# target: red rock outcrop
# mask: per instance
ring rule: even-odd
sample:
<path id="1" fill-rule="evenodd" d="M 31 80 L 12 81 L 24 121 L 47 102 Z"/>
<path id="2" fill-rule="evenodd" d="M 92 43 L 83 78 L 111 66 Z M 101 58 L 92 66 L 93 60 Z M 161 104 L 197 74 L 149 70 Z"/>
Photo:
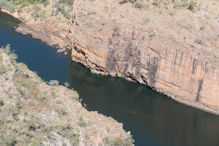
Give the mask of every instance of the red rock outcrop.
<path id="1" fill-rule="evenodd" d="M 149 5 L 141 9 L 136 8 L 130 3 L 121 4 L 121 0 L 101 1 L 93 1 L 75 0 L 73 9 L 75 17 L 71 20 L 65 22 L 56 16 L 48 16 L 46 23 L 42 20 L 33 20 L 30 16 L 23 26 L 18 27 L 17 31 L 26 34 L 32 34 L 33 37 L 40 39 L 46 42 L 50 45 L 57 45 L 61 48 L 66 48 L 71 50 L 72 60 L 79 62 L 90 68 L 92 72 L 122 77 L 132 81 L 147 85 L 167 95 L 180 102 L 215 114 L 219 114 L 219 39 L 219 29 L 218 10 L 219 2 L 216 0 L 209 1 L 205 0 L 200 0 L 199 10 L 193 12 L 187 9 L 168 9 L 152 7 Z M 208 4 L 208 8 L 204 7 Z"/>
<path id="2" fill-rule="evenodd" d="M 218 21 L 214 24 L 205 26 L 211 28 L 203 32 L 195 28 L 202 24 L 203 18 L 201 17 L 195 21 L 199 24 L 192 26 L 194 22 L 180 22 L 184 19 L 189 19 L 190 14 L 194 19 L 198 16 L 188 10 L 182 10 L 181 13 L 189 13 L 175 22 L 171 23 L 172 19 L 167 17 L 167 21 L 160 17 L 155 17 L 149 12 L 133 8 L 130 4 L 120 5 L 118 0 L 114 0 L 110 2 L 87 2 L 80 0 L 76 0 L 74 6 L 76 17 L 73 28 L 73 36 L 72 59 L 81 63 L 89 67 L 92 71 L 122 77 L 155 88 L 157 91 L 162 92 L 183 103 L 214 113 L 219 114 L 219 69 L 218 48 L 217 43 L 212 43 L 214 37 L 218 43 Z M 204 36 L 207 32 L 209 36 L 206 42 L 213 45 L 210 46 L 211 50 L 204 49 L 205 45 L 198 45 L 190 43 L 195 36 Z M 149 16 L 152 20 L 158 18 L 162 20 L 164 24 L 157 24 L 158 20 L 148 23 L 144 22 L 142 13 Z M 187 40 L 176 39 L 183 35 L 192 38 Z M 185 33 L 177 33 L 177 28 Z"/>

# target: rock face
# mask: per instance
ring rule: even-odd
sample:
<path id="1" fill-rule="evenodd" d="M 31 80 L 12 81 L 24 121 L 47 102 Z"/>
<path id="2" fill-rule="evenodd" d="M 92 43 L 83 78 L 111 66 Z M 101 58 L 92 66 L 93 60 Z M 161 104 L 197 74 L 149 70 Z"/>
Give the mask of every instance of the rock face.
<path id="1" fill-rule="evenodd" d="M 73 8 L 74 17 L 70 20 L 65 20 L 61 17 L 50 14 L 46 10 L 47 20 L 42 19 L 38 20 L 28 17 L 24 25 L 17 28 L 17 31 L 26 34 L 32 34 L 33 37 L 40 39 L 51 45 L 57 45 L 61 48 L 66 48 L 71 51 L 72 56 L 72 60 L 79 62 L 90 68 L 92 72 L 122 77 L 132 81 L 147 85 L 169 96 L 178 101 L 215 114 L 219 114 L 219 39 L 219 27 L 218 12 L 219 2 L 216 0 L 209 1 L 203 0 L 198 1 L 197 8 L 192 11 L 186 8 L 179 8 L 175 9 L 175 4 L 165 5 L 165 9 L 161 4 L 156 4 L 149 1 L 144 3 L 144 5 L 134 5 L 125 1 L 118 0 L 104 1 L 93 1 L 75 0 Z M 23 15 L 28 16 L 27 12 L 24 9 Z M 13 15 L 18 18 L 18 14 L 14 13 Z"/>
<path id="2" fill-rule="evenodd" d="M 92 71 L 122 77 L 155 88 L 157 91 L 162 92 L 183 103 L 214 113 L 219 114 L 219 75 L 218 34 L 219 26 L 217 22 L 205 26 L 208 31 L 201 31 L 200 28 L 205 25 L 203 16 L 198 16 L 197 12 L 189 12 L 189 10 L 180 10 L 176 16 L 168 16 L 164 19 L 158 15 L 156 11 L 153 11 L 154 14 L 159 16 L 153 16 L 150 11 L 135 8 L 130 4 L 121 5 L 118 0 L 114 0 L 111 2 L 87 2 L 80 0 L 76 0 L 74 6 L 74 10 L 76 15 L 76 19 L 73 26 L 73 38 L 72 59 L 81 63 L 89 67 Z M 203 45 L 202 42 L 195 43 L 199 36 L 205 40 Z M 196 20 L 189 22 L 183 22 L 183 18 L 190 20 L 189 16 Z M 176 17 L 185 12 L 185 16 L 181 18 Z M 213 22 L 213 13 L 209 19 Z M 208 50 L 206 44 L 210 45 Z M 183 36 L 188 38 L 180 39 Z M 209 35 L 207 39 L 207 34 Z"/>

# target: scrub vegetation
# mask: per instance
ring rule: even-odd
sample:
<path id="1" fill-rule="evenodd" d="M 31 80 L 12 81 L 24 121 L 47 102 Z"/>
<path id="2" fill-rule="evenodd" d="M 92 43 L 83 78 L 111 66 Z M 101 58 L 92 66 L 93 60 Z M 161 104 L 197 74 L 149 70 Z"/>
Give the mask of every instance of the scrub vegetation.
<path id="1" fill-rule="evenodd" d="M 3 9 L 5 9 L 9 11 L 10 12 L 14 12 L 15 11 L 15 7 L 13 3 L 9 1 L 5 0 L 0 0 L 0 10 Z"/>
<path id="2" fill-rule="evenodd" d="M 123 0 L 119 3 L 123 4 L 124 3 L 130 2 L 134 4 L 136 8 L 142 8 L 146 6 L 152 5 L 158 7 L 165 7 L 167 9 L 175 8 L 173 9 L 182 8 L 186 8 L 192 10 L 194 10 L 197 5 L 197 4 L 196 0 Z"/>
<path id="3" fill-rule="evenodd" d="M 5 9 L 9 11 L 10 12 L 15 12 L 16 9 L 20 14 L 24 7 L 29 7 L 29 11 L 31 12 L 32 17 L 36 18 L 43 17 L 45 12 L 42 7 L 48 7 L 46 6 L 52 7 L 52 12 L 51 10 L 52 15 L 57 15 L 60 13 L 65 17 L 69 19 L 70 19 L 72 10 L 73 10 L 73 6 L 74 0 L 52 0 L 54 1 L 46 0 L 0 0 L 0 9 Z"/>
<path id="4" fill-rule="evenodd" d="M 59 85 L 57 81 L 53 80 L 48 83 L 46 83 L 38 77 L 36 73 L 30 71 L 26 65 L 22 63 L 16 63 L 17 55 L 10 51 L 10 45 L 0 49 L 0 145 L 5 145 L 9 146 L 14 145 L 117 145 L 126 146 L 133 145 L 133 141 L 131 135 L 122 130 L 122 124 L 118 123 L 111 118 L 108 118 L 96 112 L 89 112 L 84 108 L 82 106 L 79 99 L 78 93 L 72 89 L 67 88 Z"/>

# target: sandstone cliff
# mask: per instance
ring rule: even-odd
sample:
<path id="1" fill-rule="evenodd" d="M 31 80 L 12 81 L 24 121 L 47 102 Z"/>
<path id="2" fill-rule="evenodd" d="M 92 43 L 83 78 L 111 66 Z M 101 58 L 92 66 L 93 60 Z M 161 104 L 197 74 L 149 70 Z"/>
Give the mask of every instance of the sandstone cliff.
<path id="1" fill-rule="evenodd" d="M 80 62 L 90 68 L 93 72 L 122 77 L 142 84 L 145 84 L 167 95 L 180 102 L 217 114 L 219 114 L 219 39 L 219 15 L 218 10 L 219 4 L 217 0 L 208 1 L 204 0 L 197 1 L 196 5 L 184 7 L 168 1 L 163 1 L 168 3 L 156 3 L 152 0 L 142 3 L 117 0 L 105 1 L 93 1 L 75 0 L 73 7 L 72 17 L 70 19 L 66 18 L 61 14 L 55 15 L 49 11 L 45 11 L 46 18 L 40 17 L 36 20 L 27 13 L 27 8 L 23 8 L 21 13 L 16 12 L 11 14 L 24 21 L 24 24 L 17 28 L 17 31 L 26 34 L 32 34 L 33 38 L 38 38 L 46 42 L 51 45 L 58 45 L 60 48 L 70 50 L 72 55 L 72 60 Z M 41 6 L 42 9 L 49 9 L 53 10 L 52 3 L 46 7 Z"/>
<path id="2" fill-rule="evenodd" d="M 211 7 L 214 13 L 208 14 L 209 18 L 205 18 L 205 13 L 209 12 L 200 6 L 200 10 L 195 12 L 185 9 L 172 10 L 174 14 L 173 16 L 167 14 L 164 9 L 161 15 L 156 8 L 153 10 L 149 8 L 136 9 L 129 3 L 121 5 L 118 0 L 101 2 L 88 2 L 77 0 L 74 5 L 74 11 L 76 18 L 73 28 L 73 40 L 74 44 L 72 48 L 72 59 L 80 62 L 91 68 L 91 70 L 106 74 L 115 75 L 126 78 L 133 81 L 148 85 L 159 91 L 164 93 L 181 102 L 209 111 L 219 114 L 219 37 L 218 39 L 219 31 L 218 15 L 216 7 L 219 6 L 217 1 L 215 8 L 210 4 L 207 5 Z"/>

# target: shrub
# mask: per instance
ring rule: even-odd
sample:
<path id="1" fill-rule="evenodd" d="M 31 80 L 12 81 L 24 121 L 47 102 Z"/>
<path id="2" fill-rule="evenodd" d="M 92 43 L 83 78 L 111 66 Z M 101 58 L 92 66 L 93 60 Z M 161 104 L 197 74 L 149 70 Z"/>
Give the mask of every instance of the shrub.
<path id="1" fill-rule="evenodd" d="M 16 136 L 17 135 L 14 134 L 10 135 L 6 137 L 5 137 L 4 141 L 5 145 L 10 146 L 11 146 L 15 145 L 16 141 Z"/>
<path id="2" fill-rule="evenodd" d="M 4 0 L 0 0 L 0 9 L 5 9 L 12 13 L 13 12 L 15 11 L 15 7 L 13 3 L 9 1 Z"/>
<path id="3" fill-rule="evenodd" d="M 65 81 L 64 86 L 68 88 L 69 86 L 70 88 L 70 85 L 67 81 L 66 83 Z"/>
<path id="4" fill-rule="evenodd" d="M 134 141 L 131 137 L 125 138 L 125 139 L 120 136 L 121 137 L 108 138 L 110 137 L 105 137 L 103 140 L 104 145 L 109 146 L 131 146 L 134 142 Z"/>
<path id="5" fill-rule="evenodd" d="M 4 103 L 3 99 L 0 99 L 0 107 L 4 105 Z"/>
<path id="6" fill-rule="evenodd" d="M 73 6 L 74 0 L 58 0 L 58 2 L 57 0 L 53 6 L 54 9 L 52 11 L 52 15 L 56 15 L 60 12 L 65 18 L 70 19 L 73 17 L 72 13 L 71 13 L 73 9 Z"/>
<path id="7" fill-rule="evenodd" d="M 14 53 L 11 53 L 9 56 L 12 62 L 16 60 L 17 60 L 18 56 Z"/>
<path id="8" fill-rule="evenodd" d="M 31 15 L 35 20 L 41 16 L 41 12 L 40 14 L 41 8 L 40 7 L 35 5 L 33 8 Z"/>
<path id="9" fill-rule="evenodd" d="M 30 4 L 37 4 L 41 3 L 46 4 L 48 3 L 48 0 L 9 0 L 12 2 L 17 5 L 19 5 L 23 7 L 24 6 L 28 6 Z"/>
<path id="10" fill-rule="evenodd" d="M 80 127 L 86 127 L 87 125 L 87 124 L 83 117 L 80 117 L 79 119 L 79 123 L 78 123 Z"/>
<path id="11" fill-rule="evenodd" d="M 165 7 L 167 9 L 172 8 L 176 9 L 181 8 L 186 8 L 192 11 L 197 7 L 197 3 L 196 0 L 149 0 L 151 1 L 147 0 L 121 0 L 120 3 L 121 4 L 127 3 L 131 3 L 137 8 L 142 8 L 147 5 L 151 5 L 151 4 L 156 7 Z"/>
<path id="12" fill-rule="evenodd" d="M 20 111 L 17 107 L 13 106 L 12 105 L 9 109 L 10 112 L 13 117 L 16 117 L 20 112 Z"/>
<path id="13" fill-rule="evenodd" d="M 74 0 L 59 0 L 59 3 L 66 3 L 64 4 L 72 6 L 74 2 Z"/>
<path id="14" fill-rule="evenodd" d="M 194 10 L 194 8 L 195 8 L 197 4 L 195 0 L 190 0 L 188 6 L 189 11 L 190 10 Z"/>
<path id="15" fill-rule="evenodd" d="M 50 80 L 48 84 L 51 86 L 58 86 L 59 85 L 59 81 L 55 80 Z"/>
<path id="16" fill-rule="evenodd" d="M 29 131 L 33 130 L 33 131 L 37 129 L 37 125 L 36 121 L 32 120 L 28 121 L 28 122 L 27 126 Z"/>

